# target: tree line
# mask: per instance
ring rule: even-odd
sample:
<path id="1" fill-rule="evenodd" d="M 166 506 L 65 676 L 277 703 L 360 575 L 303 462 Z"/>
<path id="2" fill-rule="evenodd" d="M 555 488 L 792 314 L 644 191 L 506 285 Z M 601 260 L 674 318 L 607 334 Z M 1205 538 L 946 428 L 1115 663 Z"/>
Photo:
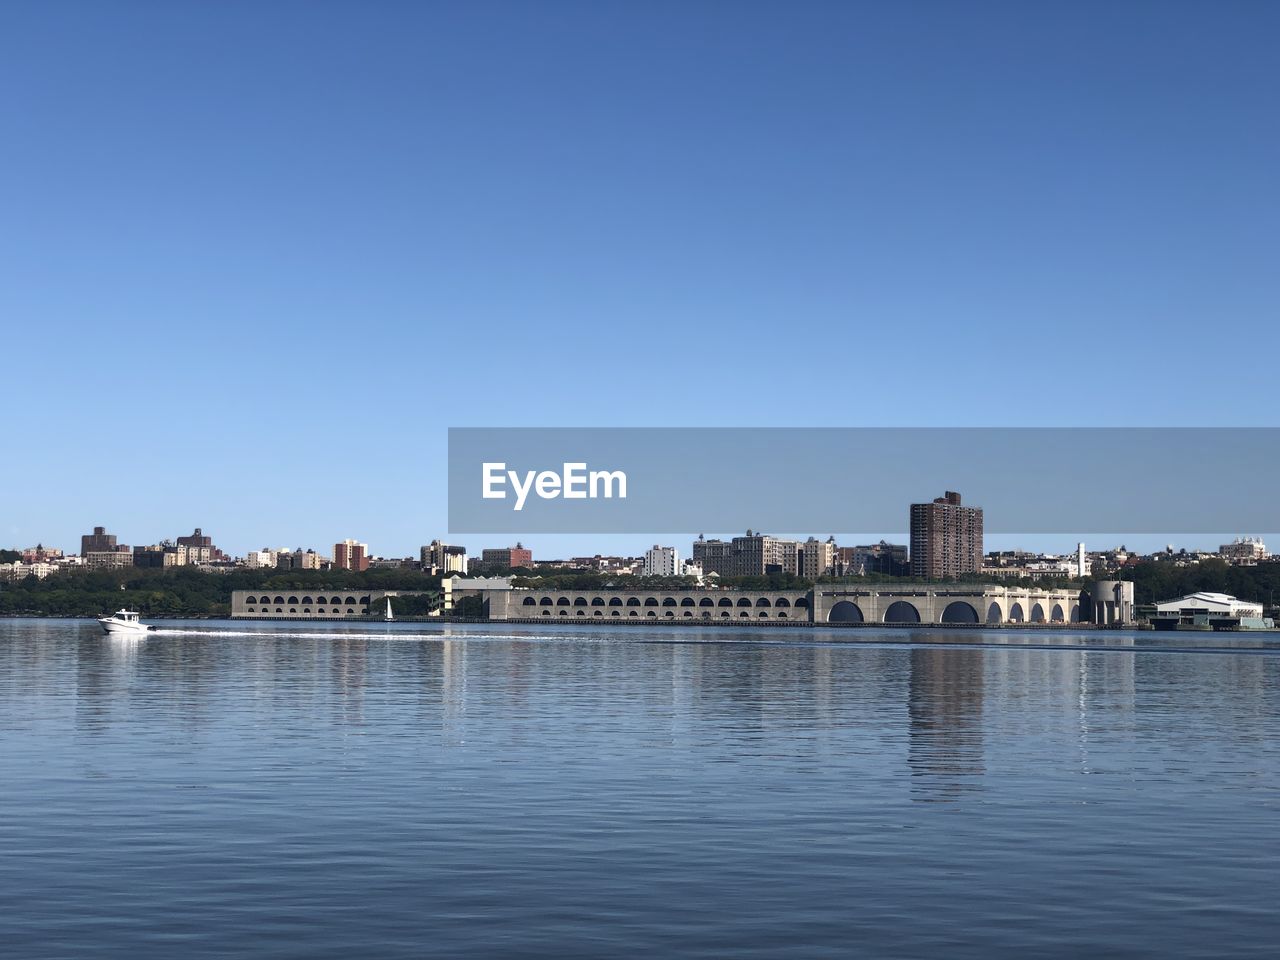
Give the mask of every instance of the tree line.
<path id="1" fill-rule="evenodd" d="M 336 569 L 321 571 L 284 571 L 243 568 L 225 572 L 208 572 L 195 568 L 176 567 L 161 569 L 137 569 L 61 572 L 40 580 L 31 575 L 15 583 L 0 584 L 0 615 L 99 616 L 124 607 L 150 616 L 228 617 L 232 590 L 317 591 L 321 589 L 432 590 L 439 587 L 441 578 L 411 569 L 384 569 L 361 572 Z M 412 615 L 420 605 L 407 598 L 394 600 L 396 614 Z"/>

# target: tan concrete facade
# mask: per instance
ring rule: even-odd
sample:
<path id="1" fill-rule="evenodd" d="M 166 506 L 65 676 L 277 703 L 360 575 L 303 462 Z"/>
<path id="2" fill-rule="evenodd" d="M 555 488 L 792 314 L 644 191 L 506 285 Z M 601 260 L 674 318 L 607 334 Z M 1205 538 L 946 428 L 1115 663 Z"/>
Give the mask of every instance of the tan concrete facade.
<path id="1" fill-rule="evenodd" d="M 693 590 L 649 591 L 565 591 L 498 588 L 476 591 L 485 601 L 489 620 L 605 620 L 630 622 L 729 621 L 854 624 L 1022 624 L 1079 623 L 1091 614 L 1090 602 L 1077 591 L 1046 590 L 992 585 L 921 587 L 870 584 L 854 586 L 821 585 L 810 591 L 715 591 Z"/>

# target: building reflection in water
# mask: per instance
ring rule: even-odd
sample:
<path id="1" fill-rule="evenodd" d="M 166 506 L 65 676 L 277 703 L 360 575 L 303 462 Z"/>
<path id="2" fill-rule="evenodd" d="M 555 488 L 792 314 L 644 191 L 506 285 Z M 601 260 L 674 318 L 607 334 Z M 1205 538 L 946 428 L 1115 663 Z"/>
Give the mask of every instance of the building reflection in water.
<path id="1" fill-rule="evenodd" d="M 932 648 L 911 649 L 908 688 L 909 740 L 907 762 L 911 772 L 911 799 L 923 802 L 943 802 L 954 801 L 981 789 L 985 769 L 983 727 L 984 653 L 981 649 Z"/>

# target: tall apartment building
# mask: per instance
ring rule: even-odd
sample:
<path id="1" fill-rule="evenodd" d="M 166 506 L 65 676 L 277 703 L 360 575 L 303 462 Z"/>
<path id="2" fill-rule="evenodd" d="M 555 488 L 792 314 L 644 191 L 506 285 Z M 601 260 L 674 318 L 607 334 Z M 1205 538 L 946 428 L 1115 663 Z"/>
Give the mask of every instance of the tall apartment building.
<path id="1" fill-rule="evenodd" d="M 190 564 L 202 564 L 225 559 L 225 555 L 212 542 L 211 537 L 204 535 L 201 528 L 195 528 L 193 534 L 186 536 L 179 536 L 176 541 L 176 545 L 180 548 L 186 548 L 186 562 Z"/>
<path id="2" fill-rule="evenodd" d="M 729 576 L 732 557 L 732 544 L 723 540 L 715 539 L 708 540 L 699 535 L 698 540 L 694 542 L 692 550 L 692 559 L 701 566 L 704 575 L 714 574 L 718 576 Z"/>
<path id="3" fill-rule="evenodd" d="M 466 548 L 462 546 L 448 545 L 436 538 L 429 545 L 420 547 L 420 561 L 423 567 L 445 574 L 456 572 L 466 574 L 467 570 Z"/>
<path id="4" fill-rule="evenodd" d="M 646 551 L 644 559 L 643 575 L 670 577 L 679 575 L 681 571 L 678 551 L 673 547 L 664 547 L 656 545 Z"/>
<path id="5" fill-rule="evenodd" d="M 931 503 L 912 504 L 910 508 L 910 559 L 912 576 L 933 579 L 952 578 L 979 571 L 982 567 L 983 545 L 983 513 L 981 508 L 962 506 L 960 493 L 947 491 L 943 497 L 937 498 Z"/>
<path id="6" fill-rule="evenodd" d="M 701 564 L 704 573 L 722 576 L 757 576 L 780 572 L 798 573 L 801 564 L 800 553 L 802 546 L 798 541 L 784 540 L 748 530 L 744 536 L 734 537 L 729 543 L 719 540 L 707 540 L 701 537 L 693 545 L 693 559 Z"/>
<path id="7" fill-rule="evenodd" d="M 117 551 L 117 537 L 106 533 L 105 527 L 98 526 L 93 528 L 93 533 L 88 535 L 82 535 L 80 553 L 83 558 L 91 553 L 103 553 Z"/>
<path id="8" fill-rule="evenodd" d="M 813 579 L 834 572 L 835 563 L 836 545 L 833 537 L 829 537 L 825 542 L 810 536 L 798 549 L 798 568 L 796 572 L 802 577 Z"/>
<path id="9" fill-rule="evenodd" d="M 891 544 L 882 540 L 876 544 L 836 548 L 836 571 L 839 575 L 856 576 L 910 576 L 909 552 L 907 544 Z"/>
<path id="10" fill-rule="evenodd" d="M 486 548 L 482 550 L 481 558 L 484 568 L 488 570 L 499 569 L 532 568 L 533 564 L 532 552 L 518 542 L 514 547 L 502 548 Z"/>
<path id="11" fill-rule="evenodd" d="M 348 539 L 340 543 L 334 543 L 333 562 L 335 567 L 348 570 L 363 571 L 367 570 L 369 565 L 369 545 Z"/>

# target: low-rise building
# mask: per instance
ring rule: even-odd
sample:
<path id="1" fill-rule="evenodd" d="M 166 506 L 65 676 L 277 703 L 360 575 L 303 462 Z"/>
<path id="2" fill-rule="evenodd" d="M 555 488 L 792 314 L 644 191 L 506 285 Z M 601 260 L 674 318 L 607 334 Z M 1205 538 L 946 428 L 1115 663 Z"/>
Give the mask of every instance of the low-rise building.
<path id="1" fill-rule="evenodd" d="M 1195 624 L 1198 618 L 1207 622 L 1215 618 L 1222 619 L 1259 618 L 1263 617 L 1263 604 L 1242 600 L 1230 595 L 1213 592 L 1198 592 L 1183 597 L 1156 603 L 1156 618 L 1176 618 L 1183 624 Z"/>

